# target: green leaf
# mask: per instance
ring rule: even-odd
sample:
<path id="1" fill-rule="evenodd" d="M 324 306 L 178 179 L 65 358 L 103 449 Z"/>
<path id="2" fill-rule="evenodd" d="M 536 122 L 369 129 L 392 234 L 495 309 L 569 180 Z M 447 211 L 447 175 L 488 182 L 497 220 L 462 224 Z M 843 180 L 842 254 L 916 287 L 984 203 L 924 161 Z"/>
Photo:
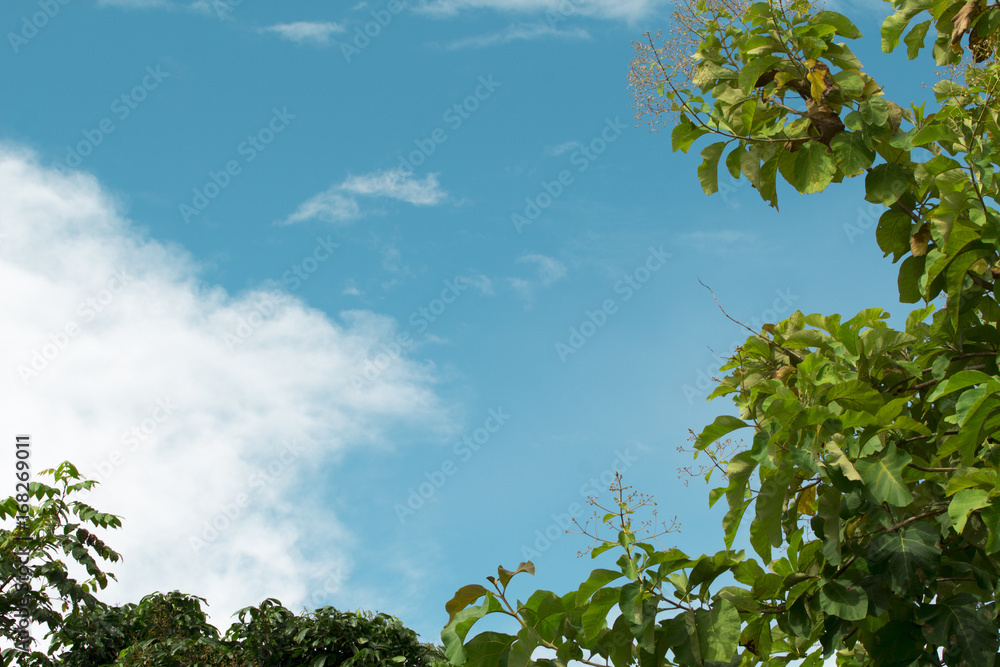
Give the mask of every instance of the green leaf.
<path id="1" fill-rule="evenodd" d="M 731 432 L 750 425 L 741 420 L 733 416 L 723 415 L 716 418 L 712 424 L 706 427 L 696 439 L 694 447 L 698 450 L 703 450 L 713 443 Z"/>
<path id="2" fill-rule="evenodd" d="M 770 560 L 770 551 L 769 546 L 778 547 L 782 542 L 781 518 L 788 485 L 794 469 L 788 468 L 780 470 L 763 480 L 756 501 L 756 515 L 754 520 L 751 524 L 751 544 L 766 563 Z"/>
<path id="3" fill-rule="evenodd" d="M 713 194 L 718 191 L 718 163 L 727 142 L 717 142 L 704 148 L 701 153 L 703 161 L 698 168 L 698 177 L 705 193 L 709 195 Z"/>
<path id="4" fill-rule="evenodd" d="M 513 571 L 507 570 L 501 566 L 498 566 L 498 575 L 501 586 L 505 590 L 511 578 L 518 573 L 525 572 L 534 575 L 535 571 L 534 564 L 530 561 L 520 563 L 518 567 Z"/>
<path id="5" fill-rule="evenodd" d="M 469 631 L 476 622 L 487 614 L 502 611 L 501 604 L 492 593 L 487 593 L 486 598 L 480 606 L 464 609 L 456 614 L 442 631 L 441 636 L 445 649 L 445 653 L 451 663 L 455 665 L 463 665 L 466 661 L 466 651 L 463 644 Z"/>
<path id="6" fill-rule="evenodd" d="M 927 401 L 932 402 L 952 393 L 958 391 L 971 387 L 986 384 L 994 391 L 1000 390 L 1000 386 L 997 385 L 997 380 L 992 376 L 977 370 L 961 370 L 943 380 L 934 389 L 927 397 Z"/>
<path id="7" fill-rule="evenodd" d="M 761 75 L 773 69 L 784 62 L 781 58 L 776 57 L 772 55 L 766 55 L 752 60 L 741 68 L 738 80 L 738 84 L 744 95 L 749 95 L 755 86 Z"/>
<path id="8" fill-rule="evenodd" d="M 473 637 L 465 646 L 467 660 L 465 664 L 469 667 L 499 667 L 502 659 L 517 637 L 496 632 L 487 631 Z"/>
<path id="9" fill-rule="evenodd" d="M 902 3 L 901 8 L 883 22 L 881 29 L 881 45 L 883 53 L 889 53 L 898 45 L 901 34 L 913 16 L 931 7 L 931 0 L 909 0 Z"/>
<path id="10" fill-rule="evenodd" d="M 827 151 L 827 147 L 817 141 L 810 141 L 794 152 L 784 151 L 779 154 L 778 166 L 782 176 L 802 194 L 821 192 L 830 184 L 837 170 L 837 165 L 834 157 Z"/>
<path id="11" fill-rule="evenodd" d="M 613 588 L 601 588 L 595 593 L 581 616 L 583 632 L 588 641 L 595 639 L 600 632 L 606 625 L 607 616 L 611 609 L 619 603 L 622 593 L 621 589 Z"/>
<path id="12" fill-rule="evenodd" d="M 872 573 L 878 575 L 888 574 L 891 589 L 895 594 L 909 598 L 915 596 L 928 582 L 936 577 L 941 557 L 941 553 L 936 544 L 939 536 L 937 530 L 927 523 L 919 522 L 892 533 L 882 534 L 874 537 L 869 545 L 867 556 Z"/>
<path id="13" fill-rule="evenodd" d="M 896 202 L 907 187 L 908 183 L 905 171 L 896 163 L 883 163 L 873 168 L 867 175 L 865 179 L 866 194 L 865 200 L 889 206 Z"/>
<path id="14" fill-rule="evenodd" d="M 813 25 L 819 25 L 824 24 L 833 26 L 836 30 L 836 34 L 840 35 L 848 39 L 856 39 L 862 36 L 861 31 L 845 16 L 836 12 L 830 11 L 819 11 L 809 19 L 809 23 Z"/>
<path id="15" fill-rule="evenodd" d="M 907 46 L 907 57 L 911 60 L 917 57 L 919 50 L 923 47 L 925 39 L 926 33 L 931 24 L 931 20 L 927 20 L 915 26 L 903 40 Z"/>
<path id="16" fill-rule="evenodd" d="M 826 443 L 825 448 L 831 458 L 829 462 L 836 466 L 847 479 L 860 482 L 864 481 L 850 460 L 840 447 L 833 440 Z"/>
<path id="17" fill-rule="evenodd" d="M 989 505 L 989 492 L 981 489 L 963 489 L 953 496 L 948 508 L 948 515 L 958 534 L 963 532 L 969 515 L 975 510 L 981 509 Z"/>
<path id="18" fill-rule="evenodd" d="M 820 589 L 819 594 L 820 607 L 825 613 L 842 618 L 849 621 L 860 621 L 866 618 L 868 611 L 868 598 L 866 593 L 860 588 L 850 584 L 845 584 L 835 579 L 827 583 Z"/>
<path id="19" fill-rule="evenodd" d="M 711 611 L 701 610 L 696 611 L 696 623 L 699 647 L 701 656 L 705 663 L 718 663 L 729 664 L 733 658 L 738 645 L 741 625 L 739 613 L 735 606 L 727 600 L 718 597 L 713 600 Z"/>
<path id="20" fill-rule="evenodd" d="M 873 95 L 860 103 L 859 109 L 863 122 L 868 125 L 884 126 L 889 116 L 889 107 L 884 98 L 880 95 Z"/>
<path id="21" fill-rule="evenodd" d="M 484 586 L 476 584 L 470 584 L 459 589 L 450 601 L 446 605 L 446 610 L 449 615 L 449 624 L 453 621 L 457 613 L 463 610 L 470 604 L 474 602 L 489 592 Z"/>
<path id="22" fill-rule="evenodd" d="M 932 142 L 941 141 L 952 143 L 959 141 L 959 138 L 951 127 L 943 122 L 939 122 L 926 125 L 915 132 L 911 140 L 914 146 L 921 146 Z"/>
<path id="23" fill-rule="evenodd" d="M 964 667 L 993 667 L 998 646 L 998 635 L 995 623 L 979 609 L 979 602 L 974 596 L 967 594 L 960 594 L 948 598 L 937 604 L 927 605 L 923 616 L 920 620 L 924 626 L 924 634 L 928 641 L 939 646 L 945 647 L 945 660 L 950 665 L 964 665 Z"/>
<path id="24" fill-rule="evenodd" d="M 912 502 L 913 498 L 902 479 L 902 471 L 912 460 L 909 454 L 896 448 L 895 444 L 890 444 L 881 458 L 868 458 L 856 461 L 855 466 L 865 483 L 867 489 L 878 503 L 886 502 L 893 506 L 902 507 Z"/>
<path id="25" fill-rule="evenodd" d="M 599 568 L 592 571 L 586 582 L 581 585 L 577 592 L 576 599 L 576 605 L 582 605 L 596 591 L 602 588 L 607 584 L 623 576 L 622 572 Z"/>
<path id="26" fill-rule="evenodd" d="M 855 176 L 861 174 L 874 162 L 875 152 L 868 147 L 864 140 L 863 135 L 859 132 L 849 132 L 843 131 L 834 136 L 830 144 L 836 157 L 838 165 L 845 176 Z"/>
<path id="27" fill-rule="evenodd" d="M 920 280 L 924 273 L 926 256 L 913 256 L 911 255 L 904 260 L 900 267 L 898 278 L 898 289 L 900 297 L 900 301 L 904 303 L 916 303 L 923 298 L 923 292 L 920 286 Z"/>
<path id="28" fill-rule="evenodd" d="M 704 127 L 694 125 L 686 116 L 682 116 L 678 123 L 671 132 L 672 148 L 674 152 L 679 151 L 687 153 L 694 141 L 708 132 Z"/>
<path id="29" fill-rule="evenodd" d="M 848 380 L 833 386 L 826 394 L 825 400 L 836 402 L 846 409 L 857 411 L 864 411 L 874 413 L 885 403 L 881 394 L 867 383 L 861 380 Z"/>

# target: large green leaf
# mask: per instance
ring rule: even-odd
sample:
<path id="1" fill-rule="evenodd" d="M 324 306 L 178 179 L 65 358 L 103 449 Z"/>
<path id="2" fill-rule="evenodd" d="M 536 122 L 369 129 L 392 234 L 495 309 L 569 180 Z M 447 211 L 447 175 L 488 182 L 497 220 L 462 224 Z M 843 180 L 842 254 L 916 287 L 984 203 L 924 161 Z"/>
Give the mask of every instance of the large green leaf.
<path id="1" fill-rule="evenodd" d="M 906 173 L 897 163 L 883 163 L 871 169 L 865 180 L 866 193 L 865 200 L 889 206 L 893 204 L 907 188 L 908 182 Z"/>
<path id="2" fill-rule="evenodd" d="M 872 165 L 876 153 L 868 147 L 861 132 L 849 132 L 843 131 L 832 138 L 831 145 L 841 171 L 847 176 L 855 176 L 861 174 Z"/>
<path id="3" fill-rule="evenodd" d="M 861 621 L 868 615 L 868 597 L 864 590 L 854 585 L 832 580 L 824 585 L 819 592 L 820 607 L 825 613 L 842 618 L 849 621 Z"/>
<path id="4" fill-rule="evenodd" d="M 749 426 L 746 422 L 733 416 L 723 415 L 716 418 L 712 424 L 706 427 L 696 439 L 694 447 L 699 450 L 703 450 L 714 442 L 733 431 Z"/>
<path id="5" fill-rule="evenodd" d="M 702 161 L 697 170 L 699 180 L 705 193 L 711 195 L 718 191 L 718 163 L 722 153 L 727 143 L 723 141 L 711 144 L 703 149 L 701 153 Z"/>
<path id="6" fill-rule="evenodd" d="M 931 580 L 937 575 L 941 556 L 941 552 L 937 545 L 939 535 L 937 530 L 927 523 L 918 522 L 894 532 L 880 535 L 873 538 L 869 545 L 867 557 L 872 573 L 879 575 L 888 574 L 891 588 L 898 596 L 913 597 Z"/>
<path id="7" fill-rule="evenodd" d="M 728 664 L 732 659 L 738 646 L 741 625 L 739 613 L 735 606 L 727 600 L 719 598 L 714 598 L 711 611 L 701 610 L 696 611 L 696 622 L 699 646 L 702 659 L 706 663 L 719 663 Z"/>
<path id="8" fill-rule="evenodd" d="M 577 592 L 576 599 L 576 605 L 582 605 L 596 591 L 602 588 L 607 584 L 623 576 L 623 572 L 612 570 L 599 568 L 592 571 L 586 582 L 581 585 Z"/>
<path id="9" fill-rule="evenodd" d="M 807 141 L 799 150 L 792 152 L 785 151 L 780 154 L 778 166 L 782 176 L 802 194 L 821 192 L 829 185 L 837 171 L 837 164 L 834 158 L 828 151 L 826 146 L 816 141 Z"/>
<path id="10" fill-rule="evenodd" d="M 855 461 L 855 467 L 862 478 L 870 494 L 880 503 L 886 502 L 894 506 L 901 507 L 910 503 L 914 499 L 902 478 L 902 471 L 912 460 L 909 454 L 896 448 L 895 444 L 890 444 L 881 457 L 871 457 Z"/>
<path id="11" fill-rule="evenodd" d="M 815 25 L 820 25 L 824 24 L 833 26 L 836 30 L 836 34 L 840 35 L 848 39 L 856 39 L 862 36 L 861 31 L 845 16 L 836 12 L 830 11 L 819 11 L 810 18 L 809 23 Z"/>
<path id="12" fill-rule="evenodd" d="M 920 620 L 924 626 L 924 634 L 928 641 L 945 648 L 945 661 L 949 666 L 980 667 L 993 667 L 998 647 L 998 636 L 996 623 L 980 608 L 979 602 L 973 595 L 961 594 L 947 598 L 937 604 L 927 605 Z"/>
<path id="13" fill-rule="evenodd" d="M 869 384 L 861 380 L 854 379 L 842 382 L 832 387 L 826 394 L 825 399 L 829 401 L 835 401 L 846 409 L 856 411 L 877 412 L 884 402 L 882 395 Z"/>
<path id="14" fill-rule="evenodd" d="M 467 667 L 499 667 L 503 658 L 517 637 L 491 631 L 478 634 L 465 645 L 467 659 L 466 663 Z"/>
<path id="15" fill-rule="evenodd" d="M 948 508 L 948 515 L 958 533 L 962 533 L 971 512 L 986 507 L 989 503 L 989 492 L 982 489 L 963 489 L 953 496 Z"/>
<path id="16" fill-rule="evenodd" d="M 605 626 L 607 617 L 611 609 L 618 604 L 622 594 L 621 589 L 603 588 L 595 592 L 582 616 L 582 627 L 585 638 L 594 639 Z"/>
<path id="17" fill-rule="evenodd" d="M 446 655 L 453 665 L 463 665 L 466 660 L 466 652 L 463 644 L 469 631 L 475 623 L 489 613 L 501 611 L 503 607 L 493 594 L 487 593 L 486 598 L 482 604 L 477 607 L 466 608 L 456 614 L 449 623 L 442 631 L 441 635 Z"/>

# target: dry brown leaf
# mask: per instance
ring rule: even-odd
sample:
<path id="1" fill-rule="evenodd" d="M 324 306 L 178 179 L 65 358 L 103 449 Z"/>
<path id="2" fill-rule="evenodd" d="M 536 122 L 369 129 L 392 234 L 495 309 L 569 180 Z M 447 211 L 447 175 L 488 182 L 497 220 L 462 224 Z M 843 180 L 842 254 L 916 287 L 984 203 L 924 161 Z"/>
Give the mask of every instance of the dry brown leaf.
<path id="1" fill-rule="evenodd" d="M 980 10 L 980 5 L 979 0 L 967 0 L 953 19 L 953 30 L 951 36 L 951 43 L 952 49 L 959 53 L 962 52 L 961 41 L 962 36 L 969 30 Z"/>
<path id="2" fill-rule="evenodd" d="M 929 242 L 931 238 L 930 229 L 928 223 L 923 223 L 916 233 L 911 236 L 910 243 L 910 248 L 913 255 L 919 257 L 927 255 Z"/>

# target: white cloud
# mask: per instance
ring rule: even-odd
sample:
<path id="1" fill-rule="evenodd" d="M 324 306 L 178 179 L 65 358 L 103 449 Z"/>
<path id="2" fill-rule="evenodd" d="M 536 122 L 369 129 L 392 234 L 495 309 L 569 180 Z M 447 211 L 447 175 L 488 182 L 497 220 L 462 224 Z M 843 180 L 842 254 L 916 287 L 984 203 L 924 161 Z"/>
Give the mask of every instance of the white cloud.
<path id="1" fill-rule="evenodd" d="M 444 199 L 446 195 L 440 188 L 436 174 L 428 174 L 423 180 L 415 179 L 402 169 L 390 169 L 360 176 L 351 176 L 339 186 L 340 190 L 360 195 L 378 197 L 387 197 L 417 205 L 435 205 Z"/>
<path id="2" fill-rule="evenodd" d="M 448 430 L 451 426 L 431 387 L 434 379 L 426 368 L 402 356 L 365 389 L 356 389 L 349 380 L 394 332 L 393 320 L 365 311 L 342 312 L 338 322 L 277 290 L 256 290 L 237 296 L 200 281 L 197 263 L 181 249 L 140 236 L 92 176 L 60 173 L 40 167 L 32 154 L 0 146 L 0 280 L 5 287 L 0 293 L 0 341 L 7 365 L 0 374 L 0 431 L 33 435 L 33 468 L 37 471 L 69 458 L 88 476 L 103 481 L 89 501 L 99 509 L 124 516 L 124 528 L 103 536 L 126 560 L 110 567 L 120 580 L 101 596 L 110 602 L 134 601 L 153 591 L 179 590 L 208 598 L 213 621 L 225 630 L 235 610 L 273 596 L 294 610 L 304 602 L 357 605 L 359 593 L 350 583 L 352 537 L 332 512 L 316 503 L 321 494 L 302 483 L 304 475 L 333 469 L 346 450 L 385 445 L 391 428 Z M 196 554 L 188 540 L 211 522 L 231 525 Z M 342 591 L 326 601 L 307 597 L 307 593 L 333 579 L 341 581 Z M 0 498 L 14 492 L 6 478 L 0 485 Z"/>
<path id="3" fill-rule="evenodd" d="M 273 32 L 285 39 L 301 44 L 312 44 L 321 45 L 329 43 L 331 35 L 335 33 L 344 32 L 344 28 L 338 24 L 330 22 L 294 22 L 292 23 L 278 24 L 270 26 L 261 30 L 263 32 Z"/>
<path id="4" fill-rule="evenodd" d="M 314 196 L 299 206 L 293 214 L 284 220 L 283 225 L 317 218 L 329 222 L 349 221 L 361 216 L 361 209 L 353 196 L 381 197 L 394 199 L 419 206 L 435 205 L 446 199 L 447 195 L 440 187 L 436 174 L 428 174 L 422 181 L 401 169 L 391 169 L 358 176 L 350 176 L 342 182 Z"/>
<path id="5" fill-rule="evenodd" d="M 548 146 L 544 148 L 546 156 L 554 157 L 558 156 L 568 151 L 583 147 L 583 145 L 580 141 L 572 140 L 556 146 Z"/>
<path id="6" fill-rule="evenodd" d="M 483 8 L 501 11 L 536 12 L 549 11 L 556 12 L 560 18 L 579 14 L 604 18 L 612 18 L 633 21 L 648 16 L 658 8 L 668 5 L 667 0 L 424 0 L 418 8 L 426 13 L 448 16 L 466 10 Z"/>
<path id="7" fill-rule="evenodd" d="M 518 41 L 526 41 L 546 38 L 579 39 L 587 40 L 591 39 L 590 33 L 584 29 L 577 27 L 571 29 L 563 30 L 543 22 L 536 23 L 522 23 L 509 26 L 503 30 L 496 32 L 462 38 L 448 43 L 444 48 L 448 50 L 454 50 L 466 48 L 483 48 Z"/>
<path id="8" fill-rule="evenodd" d="M 481 274 L 476 275 L 471 275 L 463 276 L 463 280 L 479 291 L 483 295 L 494 295 L 493 281 L 488 277 Z"/>
<path id="9" fill-rule="evenodd" d="M 337 222 L 353 220 L 360 217 L 360 210 L 356 201 L 352 198 L 343 196 L 336 191 L 339 187 L 335 187 L 315 195 L 300 205 L 294 213 L 283 221 L 283 224 L 291 224 L 315 218 L 328 222 Z"/>
<path id="10" fill-rule="evenodd" d="M 98 0 L 97 7 L 105 6 L 135 9 L 144 8 L 148 8 L 173 7 L 170 3 L 165 0 Z"/>
<path id="11" fill-rule="evenodd" d="M 567 270 L 565 265 L 556 259 L 539 254 L 527 254 L 522 256 L 518 259 L 518 263 L 528 263 L 536 265 L 539 278 L 543 286 L 547 286 L 565 277 Z"/>

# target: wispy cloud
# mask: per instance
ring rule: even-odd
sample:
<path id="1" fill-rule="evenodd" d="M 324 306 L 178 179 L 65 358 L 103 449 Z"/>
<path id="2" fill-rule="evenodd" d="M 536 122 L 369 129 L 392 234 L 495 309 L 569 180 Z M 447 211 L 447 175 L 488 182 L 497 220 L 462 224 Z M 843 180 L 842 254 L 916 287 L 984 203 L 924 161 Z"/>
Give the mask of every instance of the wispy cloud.
<path id="1" fill-rule="evenodd" d="M 549 146 L 545 147 L 544 151 L 547 156 L 553 157 L 558 156 L 568 151 L 583 147 L 583 144 L 579 141 L 573 140 L 554 146 Z"/>
<path id="2" fill-rule="evenodd" d="M 551 257 L 535 253 L 523 254 L 516 261 L 520 264 L 534 265 L 536 275 L 534 278 L 512 277 L 507 279 L 508 285 L 524 299 L 526 308 L 530 309 L 536 292 L 539 287 L 547 287 L 564 278 L 568 272 L 565 264 Z"/>
<path id="3" fill-rule="evenodd" d="M 329 222 L 347 221 L 361 217 L 362 213 L 356 197 L 377 197 L 394 199 L 418 206 L 435 205 L 446 199 L 447 195 L 440 187 L 436 174 L 429 174 L 423 179 L 416 179 L 402 169 L 391 169 L 358 176 L 350 176 L 342 182 L 312 197 L 298 207 L 294 213 L 284 220 L 282 224 L 290 224 L 316 218 Z"/>
<path id="4" fill-rule="evenodd" d="M 587 30 L 577 27 L 570 29 L 560 29 L 542 21 L 535 23 L 523 23 L 511 25 L 500 31 L 461 38 L 448 43 L 443 47 L 447 50 L 454 50 L 470 48 L 482 48 L 510 43 L 516 41 L 525 41 L 549 38 L 589 40 L 591 36 Z"/>
<path id="5" fill-rule="evenodd" d="M 358 176 L 351 176 L 339 186 L 341 190 L 359 195 L 391 198 L 417 205 L 434 205 L 443 200 L 446 196 L 439 186 L 437 175 L 433 173 L 427 175 L 423 180 L 415 179 L 402 169 L 391 169 Z"/>
<path id="6" fill-rule="evenodd" d="M 164 8 L 173 7 L 173 5 L 165 0 L 98 0 L 97 5 L 99 7 L 105 6 L 112 7 L 116 7 L 133 9 L 152 8 Z"/>
<path id="7" fill-rule="evenodd" d="M 294 213 L 284 220 L 282 224 L 291 224 L 317 218 L 323 221 L 332 223 L 352 220 L 360 217 L 360 209 L 356 201 L 352 198 L 343 196 L 336 191 L 339 185 L 329 190 L 319 193 L 302 203 Z"/>
<path id="8" fill-rule="evenodd" d="M 534 264 L 537 268 L 538 276 L 540 281 L 543 286 L 547 286 L 565 277 L 567 272 L 566 266 L 561 262 L 553 258 L 539 254 L 527 254 L 520 257 L 516 262 L 523 263 Z"/>
<path id="9" fill-rule="evenodd" d="M 464 10 L 483 8 L 501 11 L 538 12 L 546 11 L 561 12 L 563 16 L 576 14 L 633 21 L 651 15 L 656 9 L 668 5 L 668 0 L 423 0 L 416 8 L 426 13 L 442 15 L 453 15 Z"/>
<path id="10" fill-rule="evenodd" d="M 300 44 L 324 45 L 330 43 L 332 34 L 344 32 L 345 28 L 337 23 L 327 22 L 291 22 L 293 23 L 276 24 L 260 30 L 263 32 L 274 33 L 285 39 Z"/>

